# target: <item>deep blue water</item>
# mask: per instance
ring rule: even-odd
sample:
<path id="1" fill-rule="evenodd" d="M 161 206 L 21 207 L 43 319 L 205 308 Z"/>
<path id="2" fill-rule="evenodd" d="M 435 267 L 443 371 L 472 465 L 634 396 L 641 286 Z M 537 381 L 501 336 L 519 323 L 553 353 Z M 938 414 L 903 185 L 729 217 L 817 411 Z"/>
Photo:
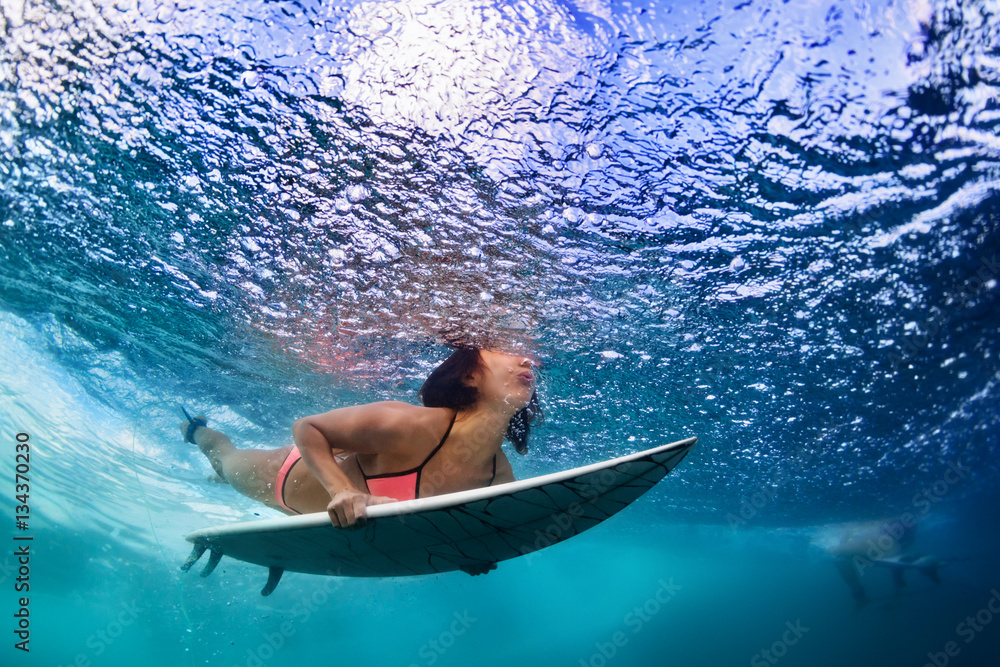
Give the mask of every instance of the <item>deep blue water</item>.
<path id="1" fill-rule="evenodd" d="M 442 0 L 403 2 L 180 2 L 3 0 L 0 7 L 0 477 L 4 527 L 0 589 L 2 665 L 460 665 L 994 665 L 1000 652 L 1000 486 L 998 482 L 1000 213 L 1000 9 L 995 2 L 517 2 Z M 263 570 L 226 559 L 207 580 L 179 572 L 191 529 L 276 514 L 209 480 L 208 462 L 176 436 L 181 404 L 204 413 L 242 447 L 287 445 L 294 418 L 339 406 L 389 398 L 412 401 L 425 375 L 447 355 L 441 333 L 532 338 L 545 364 L 539 390 L 546 415 L 527 457 L 511 456 L 518 478 L 557 471 L 697 434 L 701 443 L 676 471 L 626 512 L 586 534 L 477 578 L 456 574 L 408 579 L 336 579 L 287 574 L 274 595 L 262 599 Z M 943 559 L 938 583 L 911 570 L 899 596 L 887 569 L 858 566 L 870 602 L 858 608 L 832 556 L 861 521 L 892 526 L 903 516 L 914 529 L 913 541 L 860 533 L 861 556 L 924 555 Z M 15 451 L 17 433 L 31 437 L 30 516 L 30 537 L 30 654 L 15 649 L 18 610 Z"/>

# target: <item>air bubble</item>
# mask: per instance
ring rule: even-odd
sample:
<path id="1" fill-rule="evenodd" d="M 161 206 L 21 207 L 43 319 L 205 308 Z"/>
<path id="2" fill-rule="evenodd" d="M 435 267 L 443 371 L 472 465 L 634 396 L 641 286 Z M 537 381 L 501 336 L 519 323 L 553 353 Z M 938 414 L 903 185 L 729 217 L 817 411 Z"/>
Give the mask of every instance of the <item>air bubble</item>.
<path id="1" fill-rule="evenodd" d="M 358 204 L 366 200 L 369 195 L 368 189 L 361 185 L 351 185 L 346 190 L 345 194 L 349 202 L 353 204 Z"/>
<path id="2" fill-rule="evenodd" d="M 242 86 L 247 89 L 254 89 L 260 84 L 260 77 L 258 73 L 253 71 L 248 71 L 243 74 L 241 80 Z"/>
<path id="3" fill-rule="evenodd" d="M 173 20 L 176 12 L 176 5 L 164 5 L 159 8 L 155 20 L 160 23 L 168 23 Z"/>

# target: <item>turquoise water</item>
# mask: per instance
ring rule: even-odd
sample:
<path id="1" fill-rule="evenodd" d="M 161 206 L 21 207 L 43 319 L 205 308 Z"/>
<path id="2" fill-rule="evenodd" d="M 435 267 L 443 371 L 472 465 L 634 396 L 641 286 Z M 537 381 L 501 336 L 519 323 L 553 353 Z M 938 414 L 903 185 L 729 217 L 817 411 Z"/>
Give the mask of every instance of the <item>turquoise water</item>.
<path id="1" fill-rule="evenodd" d="M 993 665 L 1000 646 L 1000 488 L 998 484 L 1000 180 L 1000 8 L 993 2 L 464 2 L 135 2 L 4 0 L 0 14 L 0 419 L 3 523 L 16 527 L 16 441 L 24 433 L 31 447 L 27 529 L 4 529 L 0 573 L 2 665 L 404 665 Z M 462 574 L 381 581 L 286 575 L 273 596 L 262 598 L 263 570 L 226 559 L 206 580 L 180 571 L 192 529 L 276 515 L 209 479 L 211 468 L 177 433 L 181 404 L 202 413 L 243 447 L 288 445 L 294 418 L 339 406 L 384 399 L 414 400 L 422 379 L 446 354 L 440 331 L 534 338 L 544 366 L 539 388 L 546 415 L 525 458 L 510 454 L 518 478 L 553 472 L 698 434 L 701 442 L 676 471 L 628 510 L 584 535 L 475 578 Z M 911 570 L 899 595 L 886 568 L 859 566 L 869 602 L 858 606 L 833 557 L 860 521 L 896 526 L 902 516 L 916 530 L 912 541 L 862 533 L 859 557 L 873 560 L 897 553 L 942 558 L 939 584 Z M 31 536 L 28 602 L 21 599 L 15 537 Z M 20 610 L 29 613 L 30 653 L 15 649 Z"/>

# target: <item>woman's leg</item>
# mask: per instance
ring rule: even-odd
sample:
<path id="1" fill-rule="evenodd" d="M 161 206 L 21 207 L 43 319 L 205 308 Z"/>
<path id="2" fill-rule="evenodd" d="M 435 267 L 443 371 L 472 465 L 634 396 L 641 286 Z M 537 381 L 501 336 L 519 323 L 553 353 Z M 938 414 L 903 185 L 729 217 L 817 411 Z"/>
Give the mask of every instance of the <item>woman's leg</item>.
<path id="1" fill-rule="evenodd" d="M 194 439 L 198 447 L 207 458 L 219 476 L 241 494 L 275 508 L 273 485 L 278 472 L 291 447 L 289 446 L 275 450 L 241 449 L 236 448 L 225 434 L 207 427 L 202 427 L 195 430 Z"/>

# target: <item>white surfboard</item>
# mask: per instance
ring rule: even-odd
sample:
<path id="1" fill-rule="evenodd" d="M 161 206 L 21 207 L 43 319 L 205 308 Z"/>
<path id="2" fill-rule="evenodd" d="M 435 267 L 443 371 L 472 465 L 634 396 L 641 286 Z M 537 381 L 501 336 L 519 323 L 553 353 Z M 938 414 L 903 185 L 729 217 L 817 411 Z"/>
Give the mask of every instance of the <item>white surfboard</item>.
<path id="1" fill-rule="evenodd" d="M 207 549 L 212 555 L 201 576 L 209 575 L 223 555 L 270 568 L 269 579 L 261 594 L 270 595 L 284 570 L 336 576 L 410 576 L 461 570 L 474 574 L 488 572 L 498 562 L 536 551 L 588 530 L 613 515 L 645 493 L 676 466 L 697 442 L 695 437 L 576 469 L 489 487 L 425 498 L 367 507 L 367 523 L 360 529 L 333 528 L 326 512 L 248 522 L 198 530 L 186 536 L 195 548 L 182 569 L 189 570 Z"/>

